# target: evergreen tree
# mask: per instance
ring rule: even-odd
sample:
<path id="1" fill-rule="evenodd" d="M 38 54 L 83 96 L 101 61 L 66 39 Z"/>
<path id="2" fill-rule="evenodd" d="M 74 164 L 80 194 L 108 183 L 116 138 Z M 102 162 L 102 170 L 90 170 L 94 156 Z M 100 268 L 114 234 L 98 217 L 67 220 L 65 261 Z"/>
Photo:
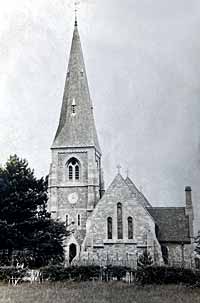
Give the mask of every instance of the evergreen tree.
<path id="1" fill-rule="evenodd" d="M 37 179 L 34 175 L 34 171 L 30 169 L 26 160 L 20 159 L 15 155 L 9 158 L 5 166 L 0 168 L 0 247 L 1 253 L 4 257 L 7 256 L 8 263 L 13 261 L 13 255 L 19 254 L 21 259 L 25 259 L 27 263 L 32 263 L 32 265 L 37 266 L 45 265 L 49 263 L 56 263 L 64 260 L 64 256 L 63 241 L 67 234 L 66 228 L 63 223 L 52 220 L 46 208 L 47 204 L 47 179 Z"/>
<path id="2" fill-rule="evenodd" d="M 142 269 L 144 269 L 152 265 L 153 264 L 153 260 L 151 255 L 147 250 L 146 248 L 143 253 L 143 254 L 140 255 L 137 262 L 137 266 Z"/>
<path id="3" fill-rule="evenodd" d="M 194 240 L 195 244 L 195 250 L 196 254 L 200 257 L 200 231 L 199 229 L 198 234 L 195 238 Z"/>

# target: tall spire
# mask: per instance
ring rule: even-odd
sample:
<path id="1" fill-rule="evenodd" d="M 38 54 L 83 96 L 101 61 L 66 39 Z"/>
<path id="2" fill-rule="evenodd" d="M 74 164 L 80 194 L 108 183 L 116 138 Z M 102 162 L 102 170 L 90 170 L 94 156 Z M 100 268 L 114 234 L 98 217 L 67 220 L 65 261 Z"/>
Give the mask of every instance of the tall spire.
<path id="1" fill-rule="evenodd" d="M 93 113 L 93 109 L 89 91 L 88 83 L 87 78 L 83 56 L 81 44 L 78 30 L 77 21 L 77 17 L 75 14 L 75 22 L 72 42 L 69 61 L 65 85 L 62 105 L 59 124 L 53 144 L 51 148 L 68 147 L 76 147 L 93 146 L 100 152 L 100 148 L 97 136 L 94 119 Z"/>

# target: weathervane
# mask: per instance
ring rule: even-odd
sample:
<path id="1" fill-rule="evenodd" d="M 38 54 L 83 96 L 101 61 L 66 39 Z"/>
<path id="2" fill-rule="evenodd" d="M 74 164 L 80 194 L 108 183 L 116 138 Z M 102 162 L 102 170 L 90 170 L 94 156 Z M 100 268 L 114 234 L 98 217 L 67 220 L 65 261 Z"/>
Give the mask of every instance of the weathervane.
<path id="1" fill-rule="evenodd" d="M 74 9 L 75 15 L 75 25 L 77 25 L 77 18 L 78 6 L 80 3 L 80 1 L 74 1 L 74 3 L 75 11 Z"/>

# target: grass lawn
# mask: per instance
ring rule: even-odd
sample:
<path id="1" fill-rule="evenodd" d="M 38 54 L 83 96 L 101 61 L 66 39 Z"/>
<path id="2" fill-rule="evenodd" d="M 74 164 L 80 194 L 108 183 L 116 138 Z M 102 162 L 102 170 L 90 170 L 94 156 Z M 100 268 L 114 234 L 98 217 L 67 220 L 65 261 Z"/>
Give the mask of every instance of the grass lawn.
<path id="1" fill-rule="evenodd" d="M 191 289 L 184 286 L 171 285 L 138 287 L 118 282 L 103 283 L 99 282 L 89 282 L 73 283 L 67 282 L 69 283 L 60 283 L 36 285 L 26 284 L 15 286 L 16 287 L 3 285 L 0 286 L 0 303 L 24 303 L 28 302 L 33 303 L 65 303 L 63 302 L 72 303 L 146 303 L 155 303 L 159 302 L 164 303 L 200 303 L 200 289 Z"/>

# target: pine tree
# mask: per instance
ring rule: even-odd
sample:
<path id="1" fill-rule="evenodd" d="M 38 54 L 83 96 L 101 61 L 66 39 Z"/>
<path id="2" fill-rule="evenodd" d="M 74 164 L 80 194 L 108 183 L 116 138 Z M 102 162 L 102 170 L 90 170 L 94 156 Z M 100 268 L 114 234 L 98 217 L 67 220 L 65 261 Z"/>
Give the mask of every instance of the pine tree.
<path id="1" fill-rule="evenodd" d="M 196 254 L 200 257 L 200 230 L 199 230 L 197 235 L 194 240 L 195 244 L 195 250 Z"/>
<path id="2" fill-rule="evenodd" d="M 143 253 L 143 254 L 140 255 L 137 262 L 137 266 L 140 268 L 144 269 L 152 265 L 153 264 L 153 260 L 151 255 L 147 250 L 146 248 Z"/>
<path id="3" fill-rule="evenodd" d="M 46 208 L 47 204 L 47 179 L 42 178 L 38 179 L 34 176 L 34 171 L 29 168 L 28 163 L 25 159 L 20 159 L 15 155 L 9 158 L 5 166 L 0 168 L 0 249 L 3 256 L 7 255 L 8 263 L 13 259 L 13 255 L 19 254 L 28 263 L 32 262 L 32 265 L 39 266 L 62 261 L 64 257 L 63 241 L 67 234 L 64 224 L 57 221 L 52 220 Z"/>

